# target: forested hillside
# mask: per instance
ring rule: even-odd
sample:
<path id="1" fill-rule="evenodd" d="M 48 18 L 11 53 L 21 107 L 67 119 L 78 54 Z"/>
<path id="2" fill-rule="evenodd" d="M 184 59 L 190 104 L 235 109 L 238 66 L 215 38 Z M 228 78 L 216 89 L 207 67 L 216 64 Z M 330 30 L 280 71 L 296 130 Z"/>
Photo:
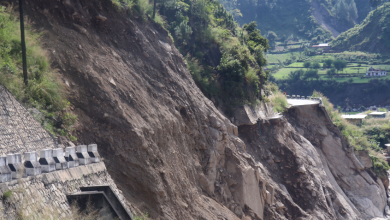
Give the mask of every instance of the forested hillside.
<path id="1" fill-rule="evenodd" d="M 357 25 L 353 28 L 343 33 L 336 39 L 332 43 L 333 47 L 339 50 L 355 50 L 366 51 L 370 52 L 377 53 L 389 54 L 388 48 L 390 47 L 390 40 L 389 36 L 390 32 L 390 3 L 386 3 L 370 13 L 364 21 L 359 25 Z"/>
<path id="2" fill-rule="evenodd" d="M 266 60 L 263 53 L 269 48 L 267 39 L 261 36 L 259 31 L 255 22 L 243 25 L 242 28 L 235 22 L 233 16 L 224 8 L 222 4 L 216 1 L 206 0 L 200 0 L 192 1 L 187 0 L 183 1 L 163 1 L 157 4 L 157 9 L 162 16 L 166 18 L 166 26 L 172 35 L 176 46 L 186 59 L 188 67 L 195 81 L 205 95 L 213 100 L 215 104 L 224 110 L 228 114 L 234 106 L 249 103 L 255 104 L 261 99 L 260 94 L 261 85 L 267 80 L 266 74 L 261 67 L 266 65 Z"/>
<path id="3" fill-rule="evenodd" d="M 269 31 L 273 31 L 280 37 L 284 36 L 288 37 L 292 35 L 298 36 L 299 38 L 310 39 L 319 37 L 326 41 L 329 36 L 321 27 L 321 21 L 317 20 L 314 14 L 316 10 L 323 14 L 328 25 L 336 29 L 340 32 L 344 31 L 353 26 L 364 19 L 371 9 L 369 0 L 282 0 L 261 0 L 257 1 L 243 0 L 220 0 L 225 6 L 235 17 L 241 24 L 253 21 L 257 21 L 259 25 L 259 29 L 265 33 Z M 380 3 L 371 2 L 375 6 Z"/>

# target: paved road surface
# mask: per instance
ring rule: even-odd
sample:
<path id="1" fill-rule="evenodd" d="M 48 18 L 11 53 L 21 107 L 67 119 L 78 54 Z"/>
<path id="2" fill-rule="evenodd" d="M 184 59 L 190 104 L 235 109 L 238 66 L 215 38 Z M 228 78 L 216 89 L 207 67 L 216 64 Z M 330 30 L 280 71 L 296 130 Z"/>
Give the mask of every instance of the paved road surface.
<path id="1" fill-rule="evenodd" d="M 316 105 L 320 103 L 320 102 L 316 100 L 312 100 L 298 99 L 287 99 L 288 103 L 289 104 L 293 106 L 311 105 Z"/>

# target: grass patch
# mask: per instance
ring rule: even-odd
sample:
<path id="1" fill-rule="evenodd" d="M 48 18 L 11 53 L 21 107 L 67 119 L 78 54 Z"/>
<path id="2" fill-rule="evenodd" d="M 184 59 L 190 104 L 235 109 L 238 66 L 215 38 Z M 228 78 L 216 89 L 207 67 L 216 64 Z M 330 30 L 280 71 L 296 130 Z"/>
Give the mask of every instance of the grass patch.
<path id="1" fill-rule="evenodd" d="M 361 112 L 342 112 L 342 114 L 356 115 L 357 114 Z"/>
<path id="2" fill-rule="evenodd" d="M 6 87 L 26 108 L 36 108 L 43 114 L 45 119 L 37 118 L 47 130 L 51 132 L 53 135 L 60 134 L 64 136 L 68 136 L 71 129 L 71 125 L 78 119 L 75 115 L 65 112 L 70 103 L 65 99 L 62 85 L 57 78 L 57 72 L 50 68 L 50 64 L 44 51 L 40 46 L 39 38 L 40 34 L 34 33 L 27 24 L 26 29 L 27 62 L 28 70 L 28 85 L 26 86 L 23 81 L 21 49 L 20 30 L 19 22 L 17 16 L 12 13 L 12 9 L 0 6 L 0 83 Z M 65 123 L 66 127 L 61 126 Z"/>
<path id="3" fill-rule="evenodd" d="M 147 213 L 144 214 L 143 212 L 142 214 L 134 216 L 133 215 L 133 220 L 149 220 L 149 214 Z"/>
<path id="4" fill-rule="evenodd" d="M 3 193 L 3 197 L 2 197 L 4 201 L 6 201 L 11 198 L 12 194 L 12 192 L 13 191 L 9 190 Z"/>
<path id="5" fill-rule="evenodd" d="M 299 57 L 301 53 L 297 52 L 293 52 L 293 53 L 274 54 L 267 54 L 266 56 L 268 63 L 279 63 L 279 61 L 283 63 L 284 62 L 289 59 L 291 59 L 292 54 L 297 57 Z"/>
<path id="6" fill-rule="evenodd" d="M 275 112 L 282 113 L 287 109 L 288 105 L 287 99 L 285 95 L 283 95 L 276 84 L 272 83 L 269 83 L 263 87 L 266 93 L 270 93 L 272 94 L 268 97 L 271 104 Z"/>
<path id="7" fill-rule="evenodd" d="M 353 76 L 336 77 L 332 78 L 338 82 L 351 82 L 351 78 L 353 83 L 368 83 L 376 77 L 368 78 L 360 78 L 365 76 L 366 70 L 371 66 L 382 69 L 390 71 L 390 65 L 383 64 L 379 65 L 364 65 L 357 63 L 348 63 L 348 67 L 338 73 L 341 74 L 353 74 Z M 296 62 L 291 64 L 284 68 L 279 69 L 276 73 L 272 73 L 276 80 L 286 79 L 291 72 L 303 69 L 305 72 L 307 69 L 303 67 L 304 62 Z M 319 69 L 318 74 L 320 75 L 320 79 L 325 80 L 331 80 L 333 79 L 327 76 L 327 69 Z M 323 63 L 321 63 L 324 58 L 329 58 L 328 56 L 324 56 L 320 55 L 322 56 L 317 56 L 311 57 L 312 62 L 319 62 L 322 68 Z M 390 74 L 384 77 L 379 77 L 375 79 L 389 79 L 390 79 Z M 273 68 L 271 66 L 269 69 Z"/>
<path id="8" fill-rule="evenodd" d="M 283 68 L 281 69 L 277 72 L 274 74 L 272 75 L 276 78 L 274 79 L 282 79 L 288 76 L 290 73 L 301 69 L 302 68 Z"/>
<path id="9" fill-rule="evenodd" d="M 296 62 L 294 63 L 293 63 L 287 66 L 288 67 L 303 68 L 304 68 L 303 64 L 305 63 L 301 62 Z"/>

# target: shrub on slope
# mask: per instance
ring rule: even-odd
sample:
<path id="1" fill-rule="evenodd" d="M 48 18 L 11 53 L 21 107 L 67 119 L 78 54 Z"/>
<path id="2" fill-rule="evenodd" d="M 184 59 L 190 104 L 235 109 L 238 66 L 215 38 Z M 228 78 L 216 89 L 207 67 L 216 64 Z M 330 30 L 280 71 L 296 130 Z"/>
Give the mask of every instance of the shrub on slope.
<path id="1" fill-rule="evenodd" d="M 47 130 L 53 134 L 59 134 L 65 136 L 69 136 L 72 140 L 74 137 L 69 134 L 71 125 L 76 121 L 76 116 L 65 111 L 69 104 L 65 98 L 60 84 L 56 77 L 56 72 L 50 68 L 50 64 L 44 52 L 39 43 L 39 35 L 30 30 L 27 25 L 26 30 L 27 61 L 28 71 L 28 85 L 26 86 L 23 81 L 22 64 L 20 30 L 19 21 L 12 11 L 12 8 L 6 8 L 0 5 L 0 83 L 4 85 L 14 96 L 28 108 L 31 107 L 36 108 L 44 115 L 45 119 L 37 118 Z"/>

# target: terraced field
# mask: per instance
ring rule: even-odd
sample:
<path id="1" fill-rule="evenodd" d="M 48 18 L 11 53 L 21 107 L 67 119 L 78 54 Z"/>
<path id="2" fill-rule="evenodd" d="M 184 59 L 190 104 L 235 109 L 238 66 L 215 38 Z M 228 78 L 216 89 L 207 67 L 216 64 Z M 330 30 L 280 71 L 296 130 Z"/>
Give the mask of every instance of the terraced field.
<path id="1" fill-rule="evenodd" d="M 358 75 L 358 76 L 338 78 L 333 78 L 337 81 L 342 82 L 349 81 L 351 78 L 353 81 L 353 83 L 365 83 L 369 82 L 372 78 L 360 78 L 360 76 L 364 76 L 366 72 L 369 67 L 379 68 L 385 70 L 387 70 L 390 74 L 390 65 L 367 65 L 356 63 L 348 63 L 347 68 L 346 68 L 342 71 L 338 72 L 341 74 L 354 74 Z M 290 73 L 294 71 L 301 70 L 305 70 L 307 69 L 303 67 L 304 62 L 296 62 L 291 64 L 286 67 L 281 69 L 277 72 L 273 74 L 273 75 L 277 80 L 287 78 Z M 318 72 L 320 76 L 321 79 L 326 80 L 330 80 L 330 79 L 326 74 L 326 73 L 328 69 L 319 69 Z M 390 75 L 389 75 L 385 77 L 380 77 L 380 79 L 390 79 Z M 321 56 L 321 60 L 324 60 L 323 56 Z M 324 63 L 320 63 L 321 67 Z M 270 69 L 273 66 L 269 66 Z M 315 60 L 320 60 L 318 59 L 312 59 Z"/>

